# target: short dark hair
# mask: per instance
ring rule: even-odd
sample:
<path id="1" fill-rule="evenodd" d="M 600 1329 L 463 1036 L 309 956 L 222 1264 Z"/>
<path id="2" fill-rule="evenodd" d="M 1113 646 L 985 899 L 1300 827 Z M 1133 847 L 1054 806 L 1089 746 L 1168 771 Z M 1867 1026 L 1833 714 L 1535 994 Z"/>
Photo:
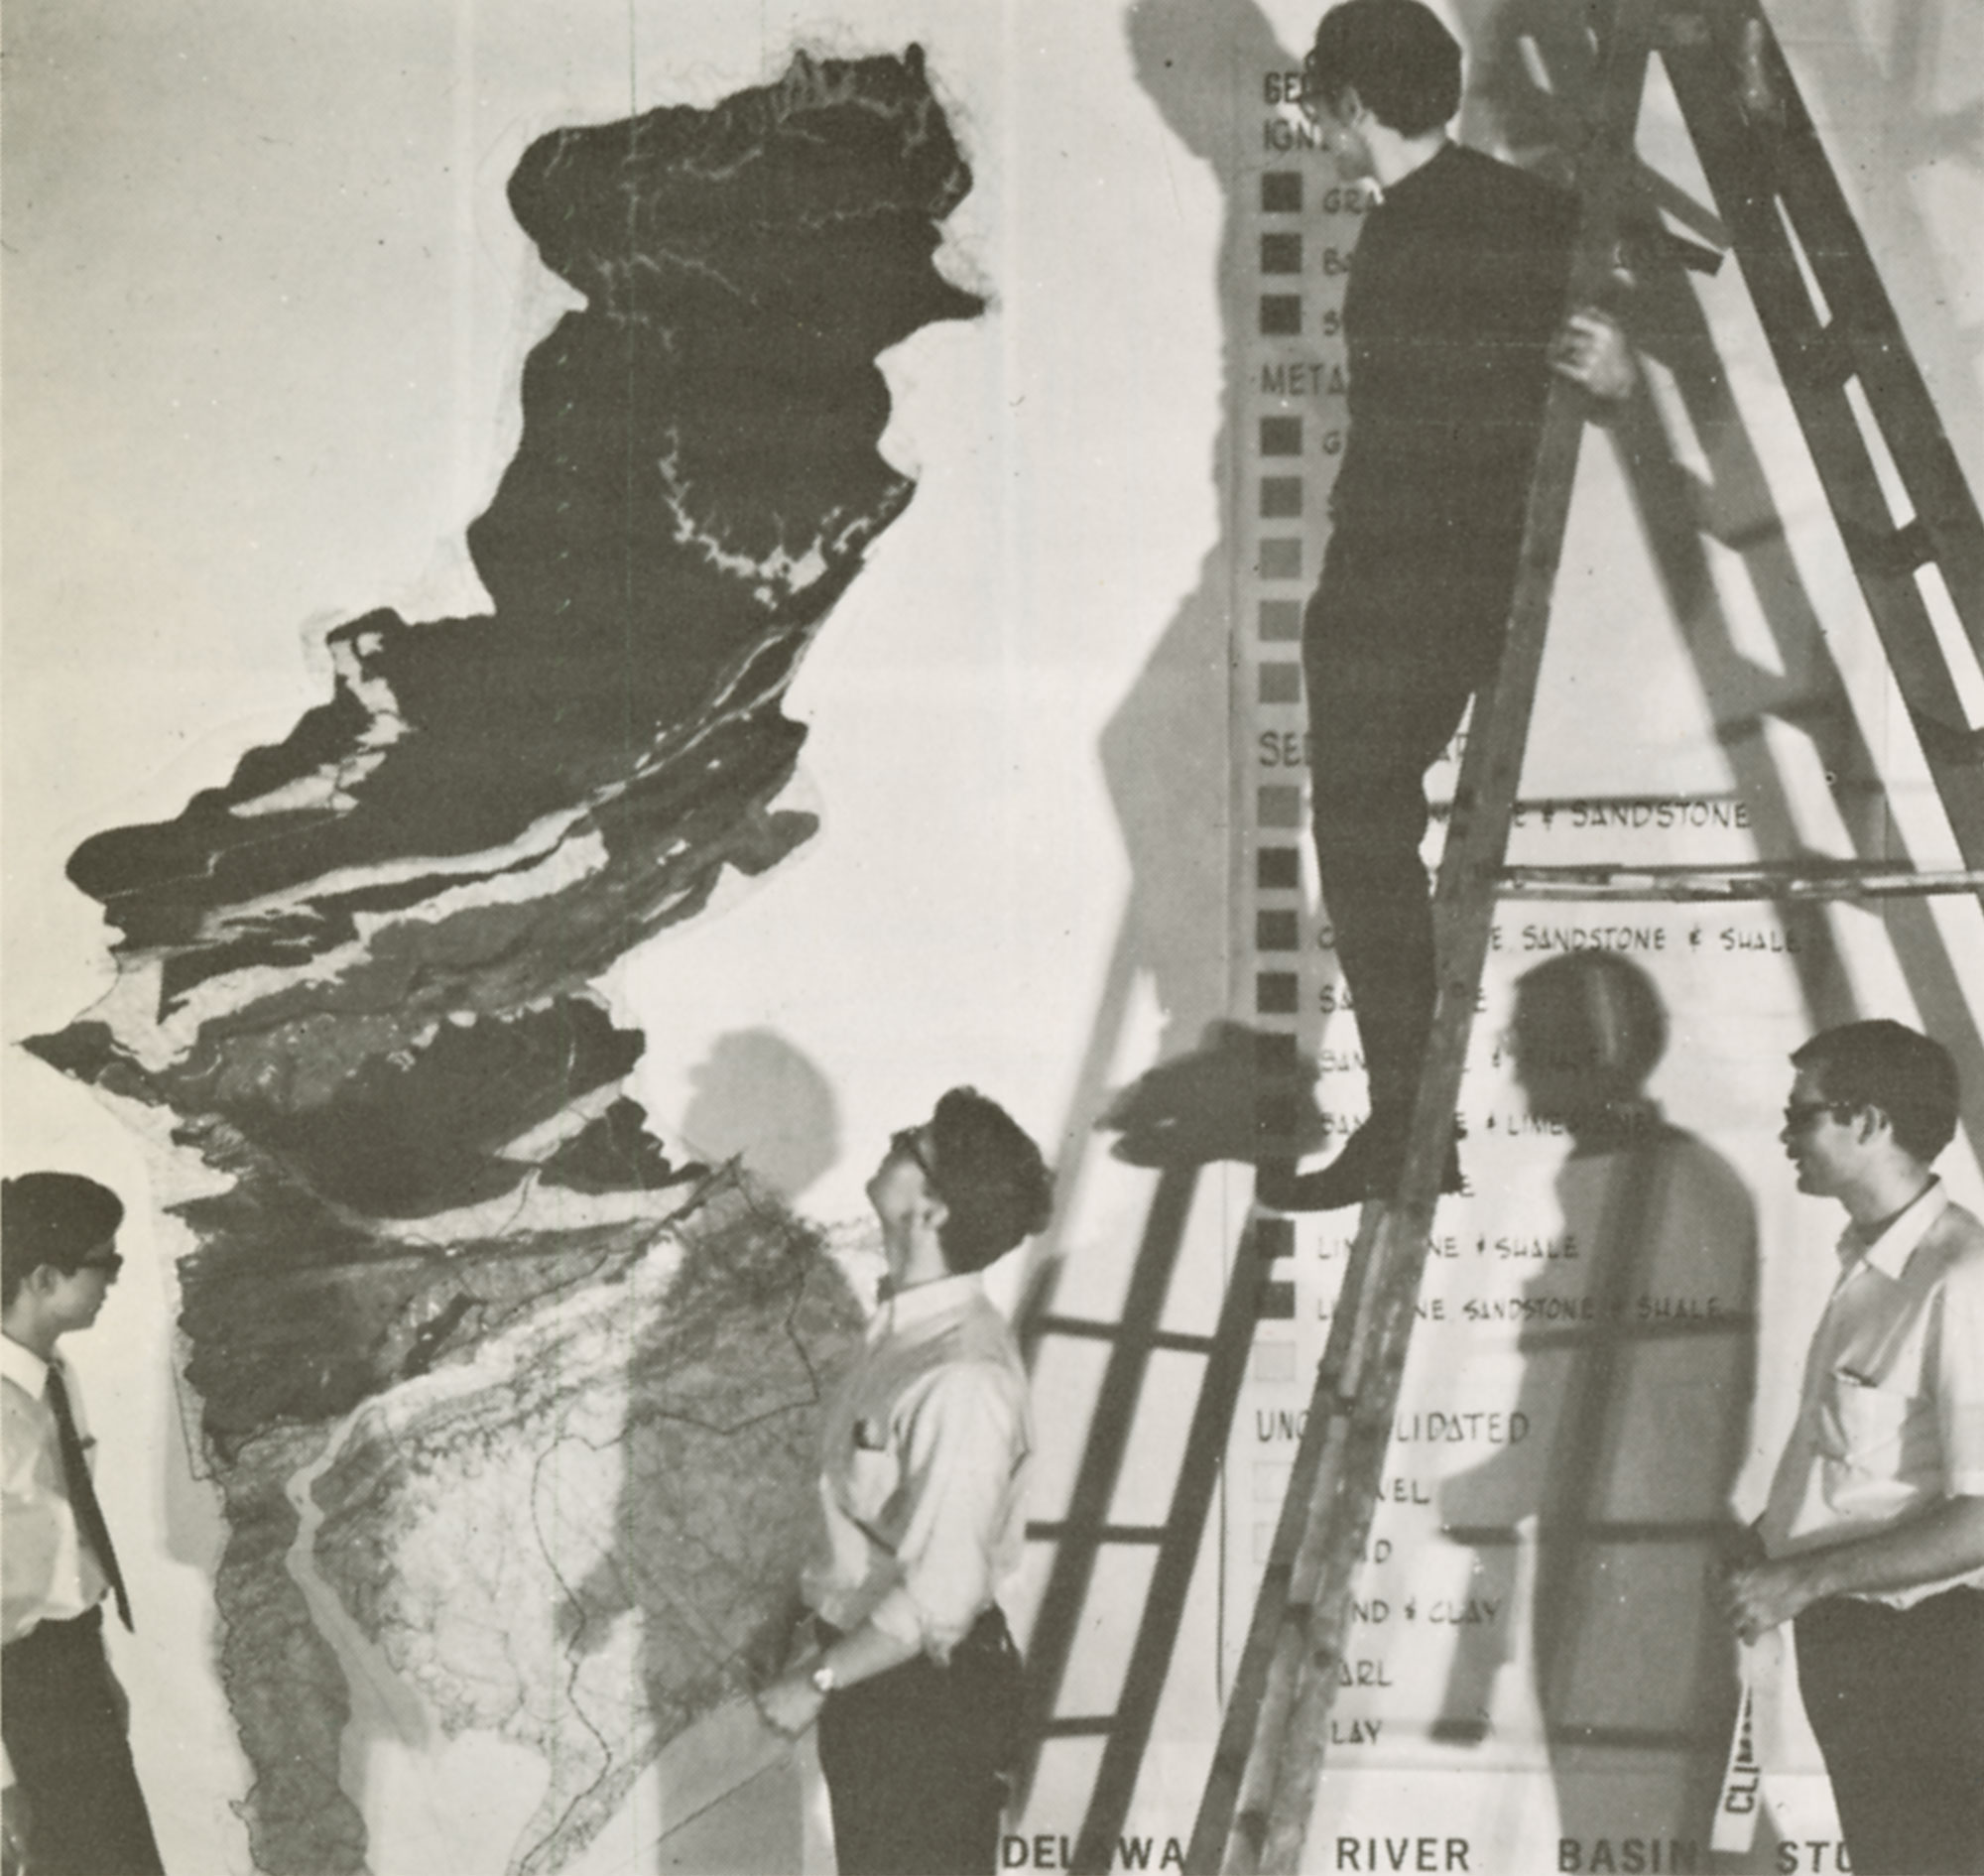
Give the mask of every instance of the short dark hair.
<path id="1" fill-rule="evenodd" d="M 1353 87 L 1361 103 L 1382 123 L 1405 137 L 1442 128 L 1459 110 L 1462 89 L 1460 46 L 1437 17 L 1418 0 L 1345 0 L 1322 17 L 1304 66 L 1304 95 L 1332 104 Z"/>
<path id="2" fill-rule="evenodd" d="M 1951 1057 L 1940 1044 L 1893 1020 L 1871 1019 L 1834 1027 L 1817 1034 L 1793 1054 L 1793 1064 L 1811 1073 L 1826 1099 L 1846 1106 L 1878 1108 L 1888 1116 L 1897 1145 L 1926 1167 L 1947 1145 L 1955 1132 L 1959 1099 L 1958 1076 Z"/>
<path id="3" fill-rule="evenodd" d="M 85 1176 L 56 1172 L 34 1172 L 0 1182 L 0 1307 L 10 1307 L 32 1271 L 46 1265 L 69 1274 L 116 1232 L 124 1216 L 124 1204 L 112 1189 Z"/>
<path id="4" fill-rule="evenodd" d="M 939 1099 L 929 1127 L 930 1184 L 947 1208 L 938 1236 L 947 1267 L 958 1274 L 980 1270 L 1045 1226 L 1052 1211 L 1053 1181 L 1038 1146 L 1001 1106 L 971 1087 L 955 1087 Z"/>
<path id="5" fill-rule="evenodd" d="M 1517 980 L 1513 1040 L 1519 1067 L 1528 1056 L 1542 1066 L 1601 1074 L 1622 1089 L 1640 1089 L 1665 1054 L 1669 1033 L 1667 1013 L 1656 987 L 1644 969 L 1614 950 L 1582 950 L 1551 957 Z"/>

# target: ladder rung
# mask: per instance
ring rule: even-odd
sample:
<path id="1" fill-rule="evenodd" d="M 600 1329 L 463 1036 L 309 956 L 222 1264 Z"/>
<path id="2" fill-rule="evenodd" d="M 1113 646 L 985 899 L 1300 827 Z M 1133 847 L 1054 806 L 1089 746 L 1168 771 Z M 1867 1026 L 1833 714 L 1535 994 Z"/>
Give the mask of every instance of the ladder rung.
<path id="1" fill-rule="evenodd" d="M 1152 1545 L 1162 1543 L 1167 1533 L 1165 1525 L 1084 1525 L 1062 1521 L 1029 1521 L 1026 1534 L 1029 1541 L 1061 1542 L 1073 1539 L 1084 1539 L 1097 1543 Z"/>
<path id="2" fill-rule="evenodd" d="M 1843 386 L 1857 374 L 1857 365 L 1852 349 L 1835 321 L 1814 328 L 1799 341 L 1800 360 L 1808 381 L 1821 388 L 1836 389 Z"/>
<path id="3" fill-rule="evenodd" d="M 1924 523 L 1918 517 L 1899 527 L 1890 538 L 1883 551 L 1883 559 L 1890 570 L 1899 574 L 1910 573 L 1935 559 L 1935 546 Z"/>
<path id="4" fill-rule="evenodd" d="M 1855 565 L 1864 573 L 1906 577 L 1920 566 L 1935 559 L 1935 547 L 1927 529 L 1919 517 L 1890 529 L 1875 528 L 1841 516 L 1838 523 L 1841 537 Z"/>
<path id="5" fill-rule="evenodd" d="M 1115 1728 L 1116 1720 L 1114 1715 L 1051 1718 L 1040 1727 L 1038 1736 L 1042 1738 L 1056 1738 L 1106 1736 Z"/>
<path id="6" fill-rule="evenodd" d="M 1798 901 L 1977 893 L 1984 890 L 1984 868 L 1922 869 L 1876 862 L 1843 860 L 1707 866 L 1514 866 L 1501 869 L 1501 895 L 1509 899 L 1661 902 Z"/>
<path id="7" fill-rule="evenodd" d="M 1123 1334 L 1119 1325 L 1101 1321 L 1047 1314 L 1036 1323 L 1037 1332 L 1058 1334 L 1074 1338 L 1114 1341 Z M 1157 1330 L 1140 1338 L 1144 1346 L 1152 1348 L 1202 1354 L 1209 1353 L 1214 1345 L 1213 1338 L 1202 1334 Z"/>
<path id="8" fill-rule="evenodd" d="M 1550 1744 L 1575 1744 L 1592 1748 L 1637 1752 L 1711 1751 L 1720 1750 L 1724 1742 L 1703 1732 L 1665 1728 L 1634 1728 L 1561 1724 L 1547 1728 L 1546 1737 Z"/>
<path id="9" fill-rule="evenodd" d="M 1596 1543 L 1697 1543 L 1725 1536 L 1730 1528 L 1727 1520 L 1661 1521 L 1591 1521 L 1558 1525 L 1544 1534 L 1546 1541 L 1559 1545 L 1569 1542 Z M 1516 1526 L 1442 1526 L 1441 1535 L 1450 1542 L 1468 1548 L 1497 1548 L 1521 1544 L 1524 1535 Z"/>

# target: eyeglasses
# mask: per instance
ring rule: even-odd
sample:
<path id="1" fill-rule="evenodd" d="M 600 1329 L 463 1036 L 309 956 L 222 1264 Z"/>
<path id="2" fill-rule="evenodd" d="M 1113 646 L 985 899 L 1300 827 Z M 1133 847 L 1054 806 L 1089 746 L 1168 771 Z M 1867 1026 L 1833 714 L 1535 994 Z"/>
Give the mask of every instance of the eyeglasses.
<path id="1" fill-rule="evenodd" d="M 1800 1131 L 1823 1115 L 1846 1116 L 1855 1111 L 1855 1104 L 1835 1101 L 1788 1102 L 1783 1111 L 1785 1129 L 1793 1131 Z"/>
<path id="2" fill-rule="evenodd" d="M 908 1157 L 923 1173 L 932 1191 L 937 1189 L 936 1177 L 923 1149 L 921 1138 L 922 1128 L 907 1128 L 891 1136 L 891 1153 Z"/>
<path id="3" fill-rule="evenodd" d="M 81 1261 L 75 1268 L 79 1271 L 97 1271 L 114 1278 L 123 1268 L 124 1261 L 120 1254 L 113 1251 L 97 1256 L 92 1256 Z"/>

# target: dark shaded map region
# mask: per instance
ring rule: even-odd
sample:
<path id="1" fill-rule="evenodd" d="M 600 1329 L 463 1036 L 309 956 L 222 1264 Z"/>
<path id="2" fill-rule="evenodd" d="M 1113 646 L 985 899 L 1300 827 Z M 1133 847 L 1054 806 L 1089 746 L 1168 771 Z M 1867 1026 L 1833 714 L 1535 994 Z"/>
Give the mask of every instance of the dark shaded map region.
<path id="1" fill-rule="evenodd" d="M 589 985 L 645 938 L 703 910 L 725 873 L 763 874 L 814 831 L 812 815 L 780 807 L 806 733 L 781 706 L 804 652 L 914 486 L 878 453 L 890 402 L 877 354 L 930 320 L 976 315 L 982 302 L 936 272 L 940 225 L 971 182 L 915 46 L 899 57 L 794 62 L 780 79 L 704 110 L 670 109 L 540 138 L 511 178 L 510 202 L 547 264 L 584 296 L 526 361 L 521 445 L 468 542 L 494 611 L 417 624 L 380 610 L 331 631 L 332 696 L 170 820 L 94 835 L 68 866 L 117 931 L 115 990 L 64 1030 L 28 1045 L 61 1069 L 134 1103 L 228 1186 L 179 1208 L 198 1244 L 180 1264 L 184 1371 L 230 1530 L 216 1579 L 221 1674 L 254 1780 L 240 1807 L 266 1876 L 344 1876 L 369 1862 L 351 1688 L 382 1659 L 447 1730 L 485 1729 L 539 1752 L 547 1784 L 510 1867 L 549 1876 L 600 1829 L 665 1741 L 735 1690 L 782 1632 L 809 1497 L 817 1400 L 860 1319 L 837 1266 L 748 1167 L 678 1164 L 623 1084 L 653 1038 L 617 1023 Z"/>
<path id="2" fill-rule="evenodd" d="M 971 182 L 913 49 L 900 60 L 795 63 L 778 85 L 739 94 L 713 110 L 663 109 L 626 122 L 553 133 L 527 150 L 509 188 L 514 209 L 550 267 L 588 298 L 533 351 L 524 375 L 521 447 L 468 541 L 495 614 L 412 625 L 382 610 L 333 631 L 336 695 L 169 823 L 103 832 L 79 847 L 68 870 L 125 934 L 125 948 L 166 951 L 168 1003 L 215 975 L 321 958 L 435 893 L 535 860 L 575 812 L 612 856 L 646 852 L 642 914 L 680 908 L 741 821 L 783 783 L 801 735 L 776 708 L 807 641 L 914 487 L 877 452 L 890 402 L 875 356 L 928 321 L 976 314 L 982 303 L 935 272 L 938 225 Z M 684 821 L 701 837 L 677 854 Z"/>

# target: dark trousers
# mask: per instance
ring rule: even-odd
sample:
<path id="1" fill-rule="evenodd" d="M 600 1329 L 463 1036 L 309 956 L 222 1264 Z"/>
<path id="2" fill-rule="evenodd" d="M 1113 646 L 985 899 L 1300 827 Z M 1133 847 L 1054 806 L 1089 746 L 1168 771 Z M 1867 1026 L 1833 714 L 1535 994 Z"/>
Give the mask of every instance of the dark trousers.
<path id="1" fill-rule="evenodd" d="M 1492 671 L 1506 625 L 1509 579 L 1499 555 L 1456 568 L 1397 543 L 1362 542 L 1340 532 L 1330 543 L 1320 583 L 1305 612 L 1302 656 L 1309 716 L 1312 822 L 1322 894 L 1365 1059 L 1373 1116 L 1403 1122 L 1417 1090 L 1435 999 L 1434 938 L 1428 881 L 1418 851 L 1429 823 L 1424 774 L 1453 737 L 1475 688 Z"/>
<path id="2" fill-rule="evenodd" d="M 818 1750 L 830 1798 L 837 1860 L 841 1876 L 986 1876 L 997 1867 L 999 1822 L 1016 1750 L 1022 1688 L 1022 1663 L 997 1607 L 987 1610 L 944 1667 L 924 1656 L 828 1696 L 818 1723 Z"/>
<path id="3" fill-rule="evenodd" d="M 1804 1705 L 1824 1757 L 1854 1876 L 1973 1876 L 1984 1869 L 1984 1591 L 1958 1587 L 1901 1611 L 1873 1602 L 1841 1596 L 1812 1603 L 1795 1622 L 1798 1667 Z"/>
<path id="4" fill-rule="evenodd" d="M 27 1859 L 30 1876 L 159 1876 L 163 1868 L 129 1751 L 121 1697 L 103 1651 L 100 1609 L 68 1622 L 45 1622 L 0 1654 L 4 1692 L 0 1728 L 17 1782 L 31 1809 Z"/>

